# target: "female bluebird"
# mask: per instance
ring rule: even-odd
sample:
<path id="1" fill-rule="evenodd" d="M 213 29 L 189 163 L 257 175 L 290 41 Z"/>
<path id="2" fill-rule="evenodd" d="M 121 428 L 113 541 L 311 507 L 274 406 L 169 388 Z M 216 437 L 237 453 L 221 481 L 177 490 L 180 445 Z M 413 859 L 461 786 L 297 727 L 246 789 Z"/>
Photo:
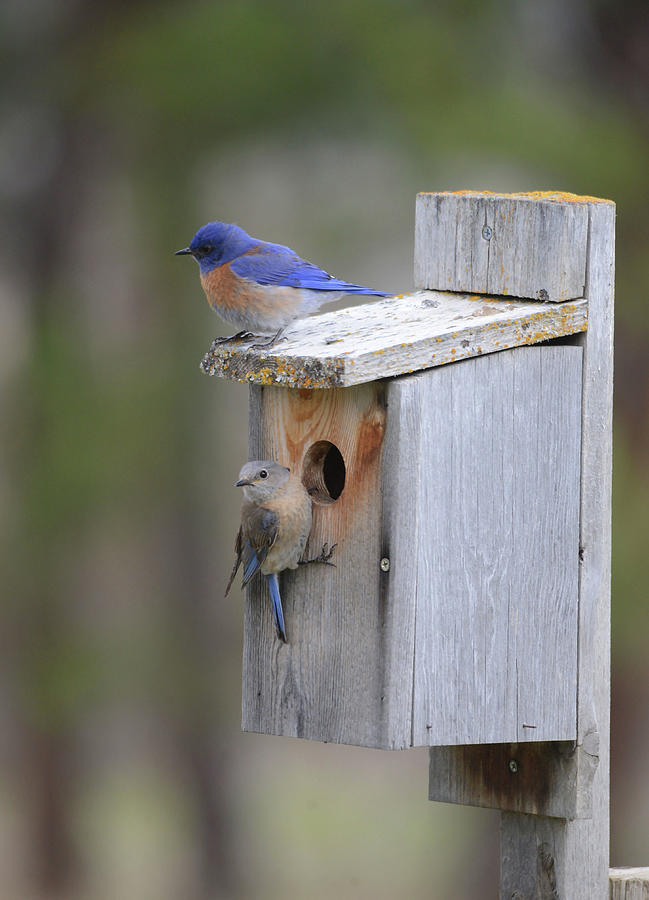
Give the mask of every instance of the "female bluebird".
<path id="1" fill-rule="evenodd" d="M 390 296 L 383 292 L 340 280 L 301 258 L 288 247 L 255 239 L 236 225 L 211 221 L 199 229 L 188 247 L 177 251 L 175 255 L 192 255 L 199 264 L 201 282 L 209 304 L 225 321 L 233 323 L 242 330 L 222 341 L 241 339 L 253 333 L 272 334 L 270 340 L 251 346 L 268 347 L 278 341 L 286 328 L 293 320 L 304 317 L 315 311 L 323 304 L 346 294 Z"/>
<path id="2" fill-rule="evenodd" d="M 325 544 L 319 557 L 311 560 L 301 560 L 312 524 L 312 504 L 310 496 L 299 478 L 290 474 L 290 470 L 273 461 L 251 461 L 242 466 L 236 486 L 243 487 L 244 501 L 242 505 L 241 524 L 235 543 L 236 560 L 225 593 L 226 597 L 239 567 L 243 561 L 243 586 L 245 586 L 259 569 L 266 577 L 272 602 L 278 639 L 287 642 L 286 631 L 277 575 L 285 569 L 312 562 L 328 563 L 335 545 L 328 551 Z"/>

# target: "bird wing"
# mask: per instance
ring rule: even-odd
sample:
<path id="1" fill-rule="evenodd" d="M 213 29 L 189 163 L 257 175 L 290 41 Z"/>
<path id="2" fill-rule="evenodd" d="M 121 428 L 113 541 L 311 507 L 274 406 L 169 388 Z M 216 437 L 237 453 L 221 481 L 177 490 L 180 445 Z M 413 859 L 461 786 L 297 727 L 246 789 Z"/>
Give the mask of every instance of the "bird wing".
<path id="1" fill-rule="evenodd" d="M 233 260 L 230 264 L 231 269 L 239 276 L 263 285 L 272 285 L 328 291 L 383 296 L 389 296 L 385 293 L 338 279 L 311 263 L 302 259 L 289 248 L 281 245 L 260 242 L 256 247 Z"/>
<path id="2" fill-rule="evenodd" d="M 235 562 L 228 582 L 224 596 L 227 596 L 242 560 L 242 528 L 240 527 L 235 540 Z"/>
<path id="3" fill-rule="evenodd" d="M 225 594 L 227 596 L 240 565 L 243 563 L 243 576 L 242 587 L 245 587 L 263 563 L 269 551 L 277 538 L 279 522 L 279 516 L 270 510 L 252 505 L 244 505 L 242 512 L 242 524 L 237 534 L 235 542 L 235 562 L 228 583 Z"/>
<path id="4" fill-rule="evenodd" d="M 254 507 L 245 518 L 245 528 L 246 534 L 242 536 L 243 581 L 242 586 L 247 584 L 263 563 L 269 551 L 277 539 L 279 524 L 279 517 L 277 513 L 262 507 Z"/>

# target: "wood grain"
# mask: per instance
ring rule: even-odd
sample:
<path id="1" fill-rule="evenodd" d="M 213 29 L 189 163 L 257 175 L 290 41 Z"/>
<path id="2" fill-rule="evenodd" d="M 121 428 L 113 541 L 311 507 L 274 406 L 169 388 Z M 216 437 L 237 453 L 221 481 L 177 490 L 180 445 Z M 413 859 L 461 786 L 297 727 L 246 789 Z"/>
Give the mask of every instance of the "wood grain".
<path id="1" fill-rule="evenodd" d="M 558 304 L 541 304 L 491 297 L 433 292 L 420 292 L 312 317 L 293 323 L 284 341 L 269 350 L 252 350 L 249 346 L 255 339 L 232 344 L 213 344 L 201 363 L 201 370 L 207 374 L 255 384 L 321 389 L 359 384 L 418 371 L 518 346 L 533 344 L 585 331 L 587 319 L 587 305 L 581 300 Z"/>
<path id="2" fill-rule="evenodd" d="M 421 193 L 417 195 L 415 237 L 415 285 L 419 288 L 485 293 L 557 302 L 584 296 L 588 218 L 587 198 L 557 193 L 504 195 L 479 192 L 461 192 Z"/>
<path id="3" fill-rule="evenodd" d="M 426 373 L 428 401 L 422 410 L 422 471 L 419 519 L 413 734 L 414 745 L 436 745 L 563 740 L 575 739 L 580 431 L 580 395 L 581 349 L 570 345 L 522 348 Z"/>

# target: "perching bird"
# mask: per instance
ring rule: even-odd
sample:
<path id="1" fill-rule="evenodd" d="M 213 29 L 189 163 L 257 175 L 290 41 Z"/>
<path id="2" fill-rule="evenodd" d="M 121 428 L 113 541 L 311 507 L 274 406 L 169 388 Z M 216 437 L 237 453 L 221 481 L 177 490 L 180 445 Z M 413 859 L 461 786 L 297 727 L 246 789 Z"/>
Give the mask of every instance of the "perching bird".
<path id="1" fill-rule="evenodd" d="M 276 342 L 290 323 L 315 311 L 323 304 L 346 294 L 390 296 L 384 292 L 340 280 L 301 258 L 288 247 L 255 239 L 236 225 L 211 221 L 199 229 L 188 247 L 178 251 L 175 255 L 192 255 L 199 264 L 201 282 L 211 308 L 227 321 L 242 330 L 222 341 L 241 339 L 256 334 L 272 334 L 270 340 L 251 346 L 268 347 Z"/>
<path id="2" fill-rule="evenodd" d="M 312 501 L 302 482 L 286 468 L 273 461 L 250 461 L 243 466 L 235 486 L 243 487 L 244 500 L 241 513 L 241 524 L 235 543 L 236 560 L 225 593 L 226 597 L 239 567 L 243 561 L 243 586 L 245 586 L 259 569 L 266 577 L 273 606 L 277 635 L 283 642 L 287 641 L 282 605 L 277 575 L 286 568 L 295 569 L 300 565 L 312 562 L 328 563 L 335 545 L 328 550 L 325 544 L 319 557 L 311 560 L 302 560 L 312 522 Z"/>

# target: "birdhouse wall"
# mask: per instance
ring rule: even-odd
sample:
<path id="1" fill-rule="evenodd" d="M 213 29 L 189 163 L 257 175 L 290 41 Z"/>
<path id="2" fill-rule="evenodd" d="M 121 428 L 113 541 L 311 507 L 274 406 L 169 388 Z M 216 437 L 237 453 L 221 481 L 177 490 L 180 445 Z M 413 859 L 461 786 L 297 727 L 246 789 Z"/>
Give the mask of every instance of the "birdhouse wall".
<path id="1" fill-rule="evenodd" d="M 418 566 L 414 668 L 413 745 L 441 745 L 559 740 L 575 738 L 578 597 L 581 347 L 572 346 L 542 346 L 518 349 L 433 370 L 434 379 L 422 407 Z"/>
<path id="2" fill-rule="evenodd" d="M 328 504 L 314 503 L 313 526 L 307 550 L 309 556 L 316 556 L 324 543 L 337 544 L 331 566 L 314 564 L 283 573 L 280 580 L 289 644 L 278 644 L 269 615 L 265 584 L 260 579 L 248 589 L 244 633 L 243 700 L 243 729 L 248 730 L 369 746 L 383 746 L 385 733 L 384 684 L 385 616 L 381 570 L 381 462 L 386 436 L 386 383 L 376 382 L 356 387 L 317 391 L 271 387 L 251 388 L 250 457 L 276 459 L 300 473 L 309 448 L 326 439 L 340 450 L 345 464 L 345 489 L 336 501 Z M 414 595 L 404 599 L 414 605 Z"/>
<path id="3" fill-rule="evenodd" d="M 286 646 L 276 640 L 264 581 L 256 578 L 248 589 L 245 608 L 243 678 L 243 730 L 393 749 L 411 746 L 561 740 L 575 738 L 576 701 L 581 361 L 580 346 L 523 347 L 427 370 L 422 373 L 347 388 L 304 390 L 272 386 L 251 388 L 250 458 L 272 458 L 303 474 L 313 462 L 312 448 L 326 440 L 339 449 L 344 463 L 344 489 L 332 503 L 316 499 L 308 556 L 317 556 L 323 543 L 337 543 L 332 567 L 315 563 L 283 574 L 280 580 L 288 635 Z M 340 487 L 340 471 L 322 475 Z M 315 495 L 327 499 L 320 483 Z"/>

